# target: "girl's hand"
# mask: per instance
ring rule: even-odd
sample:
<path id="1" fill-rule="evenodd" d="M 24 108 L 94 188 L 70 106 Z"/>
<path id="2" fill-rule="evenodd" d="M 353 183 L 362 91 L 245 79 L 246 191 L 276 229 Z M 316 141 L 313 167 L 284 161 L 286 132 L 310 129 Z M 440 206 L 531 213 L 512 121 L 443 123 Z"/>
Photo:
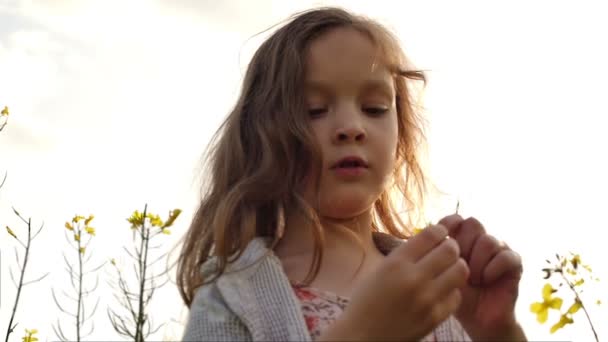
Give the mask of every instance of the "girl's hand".
<path id="1" fill-rule="evenodd" d="M 470 272 L 469 282 L 462 288 L 462 304 L 456 313 L 456 317 L 467 332 L 474 340 L 511 339 L 525 341 L 525 337 L 515 317 L 515 306 L 518 295 L 518 288 L 522 273 L 522 264 L 520 256 L 506 245 L 487 233 L 481 223 L 473 218 L 464 219 L 458 215 L 452 215 L 442 219 L 439 223 L 447 227 L 450 235 L 459 244 L 461 257 L 467 262 Z"/>
<path id="2" fill-rule="evenodd" d="M 443 225 L 437 225 L 428 228 L 393 250 L 386 258 L 374 274 L 366 279 L 355 289 L 349 305 L 336 323 L 331 325 L 321 337 L 321 340 L 337 340 L 341 339 L 386 341 L 393 340 L 418 340 L 430 333 L 436 326 L 453 314 L 460 304 L 461 296 L 459 288 L 465 285 L 469 273 L 466 263 L 459 257 L 460 251 L 455 239 L 447 239 L 448 231 Z"/>

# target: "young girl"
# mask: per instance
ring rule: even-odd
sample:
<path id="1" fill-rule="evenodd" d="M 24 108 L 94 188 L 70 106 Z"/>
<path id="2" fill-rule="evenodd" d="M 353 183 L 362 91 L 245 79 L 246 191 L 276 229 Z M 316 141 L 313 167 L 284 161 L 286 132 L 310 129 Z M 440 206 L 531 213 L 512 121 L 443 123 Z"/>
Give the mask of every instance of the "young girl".
<path id="1" fill-rule="evenodd" d="M 263 43 L 248 66 L 240 98 L 215 137 L 206 163 L 209 167 L 201 205 L 186 236 L 178 267 L 178 286 L 190 313 L 183 340 L 237 341 L 383 340 L 525 340 L 524 334 L 513 313 L 522 269 L 519 256 L 487 233 L 478 221 L 451 215 L 411 238 L 405 222 L 396 212 L 394 198 L 403 198 L 412 216 L 424 192 L 424 178 L 416 153 L 422 138 L 420 120 L 412 108 L 411 81 L 424 81 L 424 75 L 409 66 L 395 38 L 380 24 L 337 8 L 323 8 L 300 13 Z"/>

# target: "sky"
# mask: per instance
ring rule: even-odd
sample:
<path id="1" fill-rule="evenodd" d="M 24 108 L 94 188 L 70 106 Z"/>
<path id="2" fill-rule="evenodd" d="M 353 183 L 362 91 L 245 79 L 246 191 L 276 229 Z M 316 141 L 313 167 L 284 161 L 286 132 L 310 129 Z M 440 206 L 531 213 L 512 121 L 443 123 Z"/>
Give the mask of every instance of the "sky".
<path id="1" fill-rule="evenodd" d="M 577 252 L 602 281 L 588 286 L 590 313 L 600 336 L 608 337 L 607 307 L 591 305 L 597 298 L 608 304 L 605 288 L 608 277 L 604 237 L 608 165 L 603 148 L 608 142 L 604 127 L 608 50 L 603 42 L 608 28 L 600 2 L 511 1 L 507 2 L 449 1 L 194 1 L 0 0 L 0 106 L 10 106 L 9 123 L 0 134 L 0 175 L 7 171 L 7 181 L 0 191 L 0 276 L 0 331 L 5 332 L 15 293 L 8 271 L 17 272 L 13 248 L 19 246 L 3 229 L 7 225 L 23 238 L 27 229 L 12 212 L 12 206 L 43 229 L 33 244 L 26 280 L 51 272 L 47 278 L 24 288 L 17 316 L 19 325 L 11 340 L 20 340 L 24 328 L 38 328 L 40 340 L 56 340 L 51 325 L 59 318 L 67 327 L 69 322 L 52 301 L 51 289 L 67 288 L 62 253 L 73 257 L 64 236 L 64 223 L 76 214 L 94 214 L 97 235 L 90 243 L 93 266 L 115 257 L 121 267 L 130 268 L 123 246 L 130 246 L 130 230 L 126 218 L 147 204 L 150 211 L 166 216 L 174 207 L 184 209 L 170 236 L 160 236 L 163 248 L 173 248 L 187 228 L 200 195 L 197 179 L 202 151 L 236 99 L 247 62 L 266 34 L 256 35 L 295 12 L 320 5 L 338 5 L 381 21 L 398 35 L 411 62 L 427 72 L 429 80 L 423 94 L 421 109 L 428 123 L 428 170 L 431 180 L 446 194 L 433 202 L 428 217 L 434 221 L 452 212 L 458 199 L 462 215 L 477 217 L 491 233 L 522 254 L 525 269 L 516 313 L 531 340 L 592 340 L 582 313 L 575 316 L 575 324 L 550 336 L 549 324 L 539 325 L 529 310 L 530 303 L 541 299 L 543 261 L 557 253 Z M 179 339 L 186 312 L 174 285 L 170 283 L 155 295 L 151 308 L 155 322 L 171 322 L 151 339 Z M 101 298 L 92 340 L 121 340 L 107 322 L 106 308 L 112 295 L 105 282 L 114 274 L 105 266 L 100 273 L 100 286 L 90 299 Z M 550 324 L 559 319 L 552 314 Z"/>

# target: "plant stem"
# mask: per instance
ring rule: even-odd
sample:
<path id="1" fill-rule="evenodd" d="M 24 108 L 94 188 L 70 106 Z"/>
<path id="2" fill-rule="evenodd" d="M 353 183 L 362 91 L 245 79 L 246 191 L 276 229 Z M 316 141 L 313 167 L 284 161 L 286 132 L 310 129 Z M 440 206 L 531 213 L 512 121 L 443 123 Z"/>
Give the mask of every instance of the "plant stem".
<path id="1" fill-rule="evenodd" d="M 561 276 L 568 285 L 572 291 L 575 295 L 576 300 L 580 303 L 581 307 L 583 310 L 589 323 L 593 333 L 596 341 L 599 342 L 599 339 L 596 331 L 588 313 L 578 293 L 571 282 L 565 277 L 563 272 L 559 272 Z"/>
<path id="2" fill-rule="evenodd" d="M 11 334 L 16 326 L 12 325 L 15 317 L 16 311 L 20 297 L 21 291 L 23 286 L 23 282 L 25 271 L 27 264 L 29 255 L 29 251 L 31 242 L 31 218 L 28 222 L 28 237 L 27 244 L 25 248 L 25 254 L 21 271 L 19 283 L 17 289 L 17 293 L 7 331 L 5 342 L 8 342 L 10 334 Z"/>
<path id="3" fill-rule="evenodd" d="M 81 338 L 80 339 L 81 320 L 80 313 L 81 315 L 82 297 L 82 280 L 83 276 L 82 265 L 82 254 L 80 250 L 81 246 L 82 233 L 80 228 L 78 234 L 79 238 L 77 242 L 78 242 L 77 250 L 79 263 L 79 282 L 78 299 L 77 304 L 76 325 L 77 341 L 80 342 Z"/>
<path id="4" fill-rule="evenodd" d="M 139 261 L 140 269 L 140 275 L 139 282 L 140 280 L 139 303 L 138 316 L 136 324 L 136 342 L 144 342 L 143 330 L 145 321 L 144 302 L 144 297 L 147 262 L 148 250 L 150 231 L 149 227 L 145 227 L 145 220 L 147 209 L 147 204 L 144 209 L 144 218 L 141 229 L 142 229 L 141 238 Z"/>

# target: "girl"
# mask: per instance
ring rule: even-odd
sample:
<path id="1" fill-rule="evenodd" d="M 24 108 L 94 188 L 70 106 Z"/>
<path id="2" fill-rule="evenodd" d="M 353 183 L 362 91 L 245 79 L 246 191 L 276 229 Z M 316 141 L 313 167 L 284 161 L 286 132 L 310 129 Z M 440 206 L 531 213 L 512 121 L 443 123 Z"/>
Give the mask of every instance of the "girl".
<path id="1" fill-rule="evenodd" d="M 206 165 L 210 166 L 202 201 L 186 236 L 178 267 L 178 287 L 190 313 L 183 340 L 248 340 L 281 341 L 339 340 L 524 340 L 525 336 L 513 313 L 521 274 L 521 262 L 517 254 L 485 232 L 478 220 L 451 215 L 411 238 L 405 222 L 396 213 L 395 194 L 404 199 L 412 219 L 426 187 L 416 152 L 422 138 L 420 120 L 412 108 L 411 81 L 425 80 L 423 74 L 410 68 L 395 38 L 378 23 L 333 7 L 299 13 L 260 46 L 247 69 L 240 99 L 216 135 Z"/>

